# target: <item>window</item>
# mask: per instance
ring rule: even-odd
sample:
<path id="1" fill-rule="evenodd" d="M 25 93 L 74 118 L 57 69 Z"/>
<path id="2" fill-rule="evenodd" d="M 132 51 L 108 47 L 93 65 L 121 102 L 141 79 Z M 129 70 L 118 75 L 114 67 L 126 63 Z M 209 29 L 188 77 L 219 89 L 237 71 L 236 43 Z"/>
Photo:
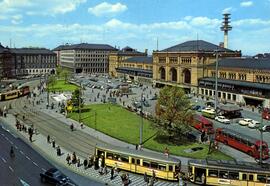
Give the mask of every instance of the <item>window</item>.
<path id="1" fill-rule="evenodd" d="M 223 178 L 227 179 L 228 177 L 228 171 L 219 171 L 219 178 Z"/>
<path id="2" fill-rule="evenodd" d="M 233 94 L 233 100 L 236 101 L 236 96 L 237 95 Z"/>
<path id="3" fill-rule="evenodd" d="M 231 98 L 231 94 L 227 94 L 228 99 L 230 100 Z"/>
<path id="4" fill-rule="evenodd" d="M 232 179 L 239 180 L 239 173 L 237 172 L 229 172 L 229 179 Z"/>
<path id="5" fill-rule="evenodd" d="M 218 96 L 220 99 L 221 95 L 221 92 L 218 92 Z"/>
<path id="6" fill-rule="evenodd" d="M 254 179 L 254 178 L 253 174 L 250 174 L 249 177 L 249 181 L 253 181 Z"/>
<path id="7" fill-rule="evenodd" d="M 163 165 L 159 164 L 158 167 L 159 170 L 165 171 L 166 169 L 166 165 Z"/>
<path id="8" fill-rule="evenodd" d="M 242 180 L 247 180 L 247 175 L 246 174 L 242 174 Z"/>
<path id="9" fill-rule="evenodd" d="M 159 57 L 159 63 L 166 63 L 166 58 L 164 57 Z"/>
<path id="10" fill-rule="evenodd" d="M 143 161 L 143 166 L 146 167 L 150 167 L 150 163 L 148 162 Z"/>
<path id="11" fill-rule="evenodd" d="M 266 175 L 257 175 L 257 179 L 259 182 L 266 183 Z"/>
<path id="12" fill-rule="evenodd" d="M 150 164 L 151 168 L 156 169 L 158 169 L 158 164 L 154 162 L 151 162 Z"/>
<path id="13" fill-rule="evenodd" d="M 173 171 L 173 166 L 171 165 L 169 165 L 169 171 Z"/>
<path id="14" fill-rule="evenodd" d="M 128 164 L 129 160 L 128 157 L 123 157 L 122 155 L 121 160 L 123 162 L 127 162 Z"/>
<path id="15" fill-rule="evenodd" d="M 216 170 L 209 170 L 208 173 L 209 176 L 214 177 L 218 177 L 218 171 Z"/>
<path id="16" fill-rule="evenodd" d="M 137 159 L 136 164 L 139 165 L 140 165 L 140 159 Z"/>

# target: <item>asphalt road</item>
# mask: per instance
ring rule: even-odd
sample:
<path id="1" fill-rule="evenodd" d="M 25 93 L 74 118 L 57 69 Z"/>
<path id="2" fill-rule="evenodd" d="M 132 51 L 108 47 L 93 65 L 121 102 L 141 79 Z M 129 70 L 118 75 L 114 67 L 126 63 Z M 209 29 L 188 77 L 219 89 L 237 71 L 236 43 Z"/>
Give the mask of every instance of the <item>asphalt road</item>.
<path id="1" fill-rule="evenodd" d="M 15 137 L 1 127 L 0 128 L 0 145 L 1 149 L 0 154 L 1 159 L 0 160 L 0 185 L 6 186 L 17 185 L 23 185 L 23 182 L 27 184 L 36 186 L 47 185 L 40 182 L 40 178 L 39 173 L 51 167 L 52 167 L 46 160 L 37 153 L 29 146 L 20 139 Z M 11 146 L 14 146 L 15 153 L 15 157 L 11 158 L 9 153 Z"/>

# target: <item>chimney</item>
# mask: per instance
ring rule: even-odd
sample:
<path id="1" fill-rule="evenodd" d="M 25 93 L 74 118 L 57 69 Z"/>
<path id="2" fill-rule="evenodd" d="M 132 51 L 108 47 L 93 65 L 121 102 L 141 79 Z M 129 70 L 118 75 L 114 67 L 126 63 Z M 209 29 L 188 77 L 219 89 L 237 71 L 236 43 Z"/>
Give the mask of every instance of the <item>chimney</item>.
<path id="1" fill-rule="evenodd" d="M 148 52 L 148 49 L 145 49 L 145 53 L 147 56 Z"/>

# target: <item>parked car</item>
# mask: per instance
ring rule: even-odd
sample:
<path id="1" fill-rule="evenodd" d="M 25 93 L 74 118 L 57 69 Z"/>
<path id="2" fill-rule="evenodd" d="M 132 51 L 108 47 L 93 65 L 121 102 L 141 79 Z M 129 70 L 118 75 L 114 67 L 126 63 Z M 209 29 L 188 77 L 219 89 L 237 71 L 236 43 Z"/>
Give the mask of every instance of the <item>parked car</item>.
<path id="1" fill-rule="evenodd" d="M 226 118 L 223 116 L 216 116 L 215 119 L 216 121 L 227 124 L 230 124 L 230 120 Z"/>
<path id="2" fill-rule="evenodd" d="M 208 107 L 213 107 L 214 108 L 215 107 L 215 103 L 211 101 L 209 101 L 204 104 Z"/>
<path id="3" fill-rule="evenodd" d="M 252 122 L 248 124 L 248 127 L 253 129 L 259 127 L 260 123 L 260 122 L 253 120 L 252 121 Z"/>
<path id="4" fill-rule="evenodd" d="M 46 171 L 42 173 L 40 173 L 40 177 L 42 182 L 45 183 L 50 183 L 54 185 L 68 185 L 68 184 L 70 181 L 70 179 L 59 171 L 59 170 L 55 168 L 51 168 Z"/>
<path id="5" fill-rule="evenodd" d="M 243 126 L 248 126 L 251 122 L 252 124 L 252 119 L 244 118 L 246 119 L 239 120 L 239 122 L 238 123 Z"/>
<path id="6" fill-rule="evenodd" d="M 205 110 L 205 107 L 200 105 L 194 105 L 194 107 L 193 105 L 191 109 L 193 110 L 197 110 L 195 111 L 201 112 L 204 108 Z"/>

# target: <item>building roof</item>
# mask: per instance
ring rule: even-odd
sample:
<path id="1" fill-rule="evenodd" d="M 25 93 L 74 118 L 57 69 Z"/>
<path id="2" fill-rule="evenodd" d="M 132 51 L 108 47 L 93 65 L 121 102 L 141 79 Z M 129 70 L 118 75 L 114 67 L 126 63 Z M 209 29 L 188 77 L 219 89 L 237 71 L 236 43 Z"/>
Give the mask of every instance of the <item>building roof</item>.
<path id="1" fill-rule="evenodd" d="M 247 87 L 260 89 L 265 90 L 270 90 L 270 84 L 266 83 L 259 83 L 244 81 L 235 80 L 225 79 L 218 79 L 218 83 L 220 83 L 232 85 Z M 213 82 L 213 83 L 215 82 L 215 78 L 213 77 L 214 78 L 210 77 L 206 77 L 208 78 L 203 78 L 199 79 L 200 82 L 204 81 Z"/>
<path id="2" fill-rule="evenodd" d="M 117 67 L 116 70 L 129 71 L 137 72 L 151 74 L 153 73 L 152 70 L 141 69 L 139 68 L 125 67 Z"/>
<path id="3" fill-rule="evenodd" d="M 216 50 L 223 52 L 233 52 L 233 51 L 219 46 L 203 40 L 192 40 L 170 47 L 165 49 L 160 52 L 164 52 L 200 52 L 213 52 Z"/>
<path id="4" fill-rule="evenodd" d="M 93 44 L 83 43 L 79 43 L 81 44 L 65 45 L 61 45 L 57 47 L 54 49 L 53 49 L 54 51 L 65 50 L 76 50 L 81 49 L 98 50 L 114 50 L 116 51 L 117 49 L 107 44 Z"/>
<path id="5" fill-rule="evenodd" d="M 125 60 L 124 61 L 124 62 L 137 63 L 144 63 L 151 64 L 153 63 L 153 59 L 152 56 L 135 56 L 137 57 L 132 57 Z"/>
<path id="6" fill-rule="evenodd" d="M 12 48 L 10 49 L 12 53 L 19 54 L 48 54 L 57 55 L 54 52 L 48 49 L 44 48 Z"/>
<path id="7" fill-rule="evenodd" d="M 226 68 L 240 68 L 249 69 L 256 70 L 254 69 L 270 70 L 270 58 L 222 58 L 224 59 L 220 59 L 218 64 L 220 69 L 221 68 L 223 67 Z M 215 66 L 215 64 L 216 63 L 208 65 L 209 66 Z"/>

